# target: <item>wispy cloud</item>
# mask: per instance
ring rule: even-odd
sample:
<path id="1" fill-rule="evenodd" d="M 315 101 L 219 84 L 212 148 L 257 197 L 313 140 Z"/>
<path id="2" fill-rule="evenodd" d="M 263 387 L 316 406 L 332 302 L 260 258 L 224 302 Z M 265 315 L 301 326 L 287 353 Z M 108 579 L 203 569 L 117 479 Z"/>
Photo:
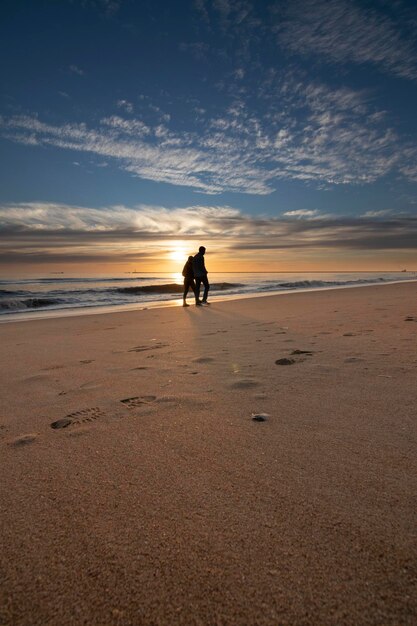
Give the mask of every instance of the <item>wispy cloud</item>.
<path id="1" fill-rule="evenodd" d="M 76 65 L 74 64 L 73 64 L 69 66 L 69 71 L 74 74 L 81 76 L 84 76 L 85 74 L 84 70 L 83 70 Z"/>
<path id="2" fill-rule="evenodd" d="M 134 109 L 134 108 L 132 103 L 128 101 L 123 99 L 119 99 L 116 103 L 116 106 L 121 109 L 127 112 L 128 113 L 132 113 Z"/>
<path id="3" fill-rule="evenodd" d="M 350 251 L 411 251 L 417 247 L 417 218 L 409 216 L 363 217 L 329 217 L 318 220 L 316 214 L 300 218 L 290 212 L 278 217 L 251 216 L 231 207 L 197 205 L 169 210 L 163 207 L 141 205 L 134 207 L 116 206 L 92 208 L 50 203 L 26 203 L 4 204 L 0 206 L 0 227 L 4 236 L 0 242 L 0 254 L 3 259 L 26 260 L 33 254 L 46 259 L 71 256 L 80 263 L 84 257 L 92 258 L 96 255 L 101 258 L 127 260 L 140 248 L 147 255 L 167 247 L 167 242 L 179 240 L 194 242 L 199 241 L 210 243 L 223 252 L 263 250 L 267 251 L 292 250 L 296 256 L 300 250 L 309 251 L 330 252 L 338 250 Z"/>
<path id="4" fill-rule="evenodd" d="M 100 0 L 100 2 L 105 11 L 106 15 L 110 16 L 111 15 L 115 14 L 119 10 L 122 3 L 122 0 Z"/>
<path id="5" fill-rule="evenodd" d="M 131 208 L 118 205 L 100 208 L 82 207 L 57 203 L 34 202 L 30 203 L 13 203 L 0 205 L 0 225 L 2 229 L 11 227 L 33 232 L 52 232 L 65 231 L 101 233 L 112 232 L 128 233 L 131 235 L 140 233 L 147 236 L 160 235 L 186 236 L 206 233 L 209 236 L 222 232 L 226 223 L 232 222 L 240 216 L 240 212 L 230 207 L 204 206 L 197 205 L 184 208 L 170 209 L 156 206 L 140 205 Z"/>
<path id="6" fill-rule="evenodd" d="M 294 219 L 311 220 L 309 221 L 318 220 L 326 220 L 337 219 L 337 215 L 330 213 L 325 213 L 318 210 L 302 209 L 286 211 L 282 215 L 287 218 Z"/>
<path id="7" fill-rule="evenodd" d="M 194 0 L 194 5 L 196 9 L 203 21 L 207 24 L 209 23 L 209 17 L 207 8 L 206 4 L 206 0 Z"/>
<path id="8" fill-rule="evenodd" d="M 194 113 L 194 130 L 172 130 L 170 115 L 150 102 L 146 108 L 154 118 L 153 124 L 137 116 L 128 118 L 118 115 L 104 116 L 94 128 L 83 124 L 49 124 L 32 115 L 0 118 L 0 133 L 10 140 L 29 145 L 44 145 L 62 149 L 89 153 L 113 162 L 122 169 L 144 179 L 188 187 L 196 191 L 210 194 L 233 192 L 261 195 L 268 194 L 277 189 L 280 180 L 299 180 L 319 186 L 342 184 L 368 184 L 393 172 L 411 180 L 416 180 L 417 147 L 412 142 L 399 136 L 388 124 L 385 113 L 374 108 L 367 93 L 346 87 L 332 88 L 317 82 L 306 82 L 292 74 L 283 78 L 268 76 L 259 81 L 256 107 L 251 106 L 250 99 L 243 96 L 233 97 L 220 115 L 213 117 L 195 117 L 195 103 L 191 106 Z M 128 100 L 118 100 L 119 109 L 132 113 L 132 105 Z"/>
<path id="9" fill-rule="evenodd" d="M 406 35 L 406 23 L 399 24 L 382 12 L 368 7 L 363 3 L 345 0 L 293 0 L 283 11 L 280 4 L 275 4 L 275 12 L 277 16 L 277 23 L 275 27 L 279 42 L 286 50 L 299 54 L 318 57 L 326 62 L 366 64 L 374 65 L 383 71 L 413 80 L 417 80 L 417 67 L 415 41 Z M 396 10 L 397 17 L 402 13 Z"/>
<path id="10" fill-rule="evenodd" d="M 83 124 L 67 124 L 60 126 L 49 125 L 40 121 L 35 117 L 19 116 L 3 122 L 3 130 L 10 139 L 31 145 L 47 145 L 70 150 L 93 153 L 98 156 L 115 159 L 120 167 L 140 177 L 155 181 L 190 187 L 206 193 L 218 193 L 226 190 L 257 194 L 269 193 L 274 189 L 267 183 L 271 175 L 257 166 L 251 154 L 245 156 L 240 153 L 239 146 L 230 140 L 221 145 L 218 134 L 211 146 L 197 136 L 185 133 L 181 135 L 171 132 L 164 124 L 159 124 L 151 129 L 140 120 L 124 120 L 119 117 L 104 118 L 98 129 L 89 129 Z"/>
<path id="11" fill-rule="evenodd" d="M 361 217 L 366 218 L 380 218 L 380 217 L 384 218 L 387 216 L 392 214 L 392 211 L 388 210 L 389 209 L 386 209 L 382 210 L 372 210 L 368 211 L 361 215 Z"/>

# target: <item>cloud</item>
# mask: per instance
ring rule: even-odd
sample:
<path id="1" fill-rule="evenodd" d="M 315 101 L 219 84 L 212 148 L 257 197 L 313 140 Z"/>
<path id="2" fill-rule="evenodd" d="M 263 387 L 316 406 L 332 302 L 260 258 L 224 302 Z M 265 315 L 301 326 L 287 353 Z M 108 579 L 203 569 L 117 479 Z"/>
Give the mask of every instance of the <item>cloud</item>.
<path id="1" fill-rule="evenodd" d="M 168 209 L 156 206 L 141 205 L 131 208 L 118 205 L 100 208 L 82 207 L 57 203 L 34 202 L 30 203 L 13 203 L 0 205 L 0 229 L 16 228 L 21 232 L 51 233 L 68 232 L 104 234 L 108 233 L 141 234 L 148 237 L 165 235 L 179 237 L 201 235 L 205 233 L 210 236 L 221 233 L 228 223 L 233 223 L 240 215 L 239 210 L 228 207 L 204 206 L 197 205 L 184 208 Z"/>
<path id="2" fill-rule="evenodd" d="M 316 210 L 298 209 L 300 210 L 294 210 L 283 213 L 284 216 L 288 217 L 305 218 L 305 217 L 309 218 L 314 217 L 318 215 L 318 211 Z"/>
<path id="3" fill-rule="evenodd" d="M 128 120 L 119 116 L 112 115 L 114 116 L 106 117 L 101 119 L 101 125 L 106 126 L 125 136 L 137 137 L 141 137 L 152 134 L 152 129 L 140 120 L 132 119 Z"/>
<path id="4" fill-rule="evenodd" d="M 25 262 L 30 258 L 61 259 L 70 257 L 79 262 L 96 257 L 103 260 L 129 260 L 139 250 L 150 257 L 166 249 L 168 242 L 180 239 L 194 245 L 198 240 L 234 255 L 238 252 L 286 250 L 297 255 L 300 250 L 330 255 L 338 251 L 363 251 L 367 252 L 412 251 L 417 247 L 417 216 L 379 216 L 375 218 L 325 217 L 319 220 L 312 216 L 301 219 L 290 212 L 281 217 L 251 216 L 232 207 L 199 205 L 170 209 L 155 206 L 139 205 L 135 207 L 117 206 L 93 208 L 50 203 L 33 202 L 0 205 L 0 257 Z"/>
<path id="5" fill-rule="evenodd" d="M 372 218 L 385 217 L 388 215 L 392 214 L 392 211 L 388 210 L 372 210 L 364 213 L 361 217 L 366 218 Z"/>
<path id="6" fill-rule="evenodd" d="M 101 157 L 114 158 L 122 169 L 149 180 L 190 187 L 198 191 L 209 193 L 219 193 L 225 190 L 256 194 L 270 193 L 273 189 L 268 183 L 269 173 L 261 169 L 254 161 L 251 154 L 245 156 L 240 153 L 239 144 L 230 140 L 221 144 L 219 136 L 215 136 L 215 142 L 211 145 L 200 140 L 198 136 L 185 133 L 181 135 L 172 132 L 162 124 L 149 128 L 140 120 L 125 120 L 116 116 L 102 119 L 99 129 L 88 129 L 85 124 L 66 124 L 59 126 L 47 124 L 32 116 L 18 116 L 7 121 L 0 120 L 3 130 L 8 138 L 19 143 L 45 145 L 81 152 L 89 152 Z"/>
<path id="7" fill-rule="evenodd" d="M 416 50 L 411 39 L 407 38 L 407 24 L 396 21 L 375 8 L 368 8 L 362 3 L 345 0 L 295 0 L 288 4 L 288 8 L 283 11 L 280 4 L 276 6 L 275 12 L 279 21 L 275 27 L 279 44 L 288 51 L 302 55 L 319 57 L 326 62 L 340 63 L 344 64 L 349 63 L 373 65 L 383 71 L 408 79 L 417 80 Z M 396 10 L 397 19 L 402 13 Z"/>
<path id="8" fill-rule="evenodd" d="M 110 16 L 114 14 L 119 10 L 122 3 L 122 0 L 100 0 L 100 2 L 103 7 L 105 11 L 106 15 Z"/>
<path id="9" fill-rule="evenodd" d="M 194 5 L 202 20 L 208 25 L 210 21 L 208 11 L 206 4 L 206 0 L 194 0 Z"/>
<path id="10" fill-rule="evenodd" d="M 85 74 L 84 70 L 73 64 L 69 66 L 69 70 L 71 73 L 76 74 L 80 76 L 84 76 Z"/>
<path id="11" fill-rule="evenodd" d="M 84 123 L 47 124 L 36 115 L 19 115 L 0 119 L 0 134 L 7 139 L 31 146 L 38 145 L 93 154 L 135 176 L 152 181 L 182 186 L 207 194 L 230 192 L 258 195 L 270 194 L 279 187 L 279 180 L 297 180 L 323 187 L 344 184 L 369 184 L 393 172 L 411 181 L 417 180 L 417 147 L 407 138 L 403 138 L 387 124 L 385 113 L 374 108 L 367 92 L 341 87 L 332 89 L 322 83 L 300 80 L 294 73 L 280 78 L 270 75 L 259 81 L 256 106 L 250 106 L 245 95 L 235 96 L 220 114 L 210 118 L 207 112 L 203 117 L 195 115 L 195 101 L 189 104 L 193 130 L 173 130 L 170 115 L 157 106 L 149 103 L 146 121 L 139 116 L 126 118 L 122 114 L 103 117 L 93 128 Z M 132 103 L 119 99 L 119 108 L 129 112 Z"/>
<path id="12" fill-rule="evenodd" d="M 121 99 L 116 102 L 116 106 L 121 109 L 129 113 L 133 113 L 134 108 L 132 103 L 126 100 L 122 99 Z"/>

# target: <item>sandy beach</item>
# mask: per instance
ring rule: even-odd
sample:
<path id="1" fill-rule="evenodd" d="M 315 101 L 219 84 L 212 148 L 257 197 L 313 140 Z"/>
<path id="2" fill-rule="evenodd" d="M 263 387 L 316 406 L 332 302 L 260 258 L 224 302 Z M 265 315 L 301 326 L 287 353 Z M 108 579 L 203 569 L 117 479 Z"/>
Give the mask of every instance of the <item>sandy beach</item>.
<path id="1" fill-rule="evenodd" d="M 417 282 L 286 295 L 221 302 L 208 307 L 170 308 L 0 324 L 1 350 L 0 470 L 1 531 L 0 536 L 0 624 L 17 626 L 118 625 L 409 625 L 416 624 L 416 499 Z M 253 421 L 255 414 L 266 414 L 265 421 Z"/>

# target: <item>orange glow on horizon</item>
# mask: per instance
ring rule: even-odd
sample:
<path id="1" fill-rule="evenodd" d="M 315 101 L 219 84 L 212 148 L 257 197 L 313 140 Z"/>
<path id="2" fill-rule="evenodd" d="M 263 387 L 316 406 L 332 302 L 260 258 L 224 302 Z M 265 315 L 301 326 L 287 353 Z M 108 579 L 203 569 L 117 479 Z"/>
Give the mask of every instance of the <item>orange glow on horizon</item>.
<path id="1" fill-rule="evenodd" d="M 93 249 L 79 250 L 79 261 L 69 262 L 64 259 L 67 252 L 73 256 L 71 248 L 61 248 L 62 262 L 58 251 L 54 255 L 54 260 L 45 258 L 45 262 L 28 262 L 1 264 L 0 276 L 7 278 L 12 277 L 64 275 L 68 277 L 85 276 L 108 276 L 163 273 L 174 275 L 182 283 L 181 271 L 188 257 L 197 253 L 199 245 L 204 245 L 208 248 L 205 256 L 206 266 L 209 273 L 262 272 L 344 272 L 401 271 L 406 268 L 409 272 L 417 271 L 415 252 L 409 249 L 392 251 L 378 250 L 340 250 L 328 248 L 272 249 L 243 250 L 225 246 L 225 241 L 199 240 L 169 240 L 153 242 L 145 248 L 138 248 L 138 244 L 123 248 L 119 246 L 97 246 Z M 83 254 L 88 254 L 88 261 L 83 261 Z M 94 252 L 99 255 L 94 262 Z"/>
<path id="2" fill-rule="evenodd" d="M 305 259 L 297 259 L 289 258 L 278 261 L 274 259 L 265 259 L 229 258 L 225 255 L 207 252 L 206 257 L 206 266 L 209 273 L 264 272 L 295 272 L 299 273 L 308 272 L 381 272 L 388 271 L 399 272 L 405 269 L 411 273 L 417 271 L 415 256 L 410 253 L 406 254 L 384 255 L 365 255 L 353 258 L 348 255 L 338 257 L 329 255 L 326 259 L 315 258 Z M 172 282 L 182 282 L 181 272 L 189 254 L 194 253 L 192 248 L 183 254 L 174 250 L 163 258 L 159 256 L 152 259 L 135 262 L 91 262 L 68 263 L 54 262 L 30 264 L 4 264 L 0 270 L 0 275 L 4 278 L 34 276 L 81 276 L 116 276 L 141 274 L 166 273 L 172 275 Z"/>

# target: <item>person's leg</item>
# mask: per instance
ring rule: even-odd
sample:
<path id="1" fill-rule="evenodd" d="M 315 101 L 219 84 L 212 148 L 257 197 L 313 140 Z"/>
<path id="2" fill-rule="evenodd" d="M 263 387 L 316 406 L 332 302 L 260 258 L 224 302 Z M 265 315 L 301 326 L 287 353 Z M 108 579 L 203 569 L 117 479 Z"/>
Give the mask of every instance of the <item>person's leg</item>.
<path id="1" fill-rule="evenodd" d="M 189 306 L 186 302 L 186 298 L 189 290 L 190 284 L 190 283 L 189 279 L 185 278 L 184 281 L 184 285 L 183 302 L 183 306 Z"/>
<path id="2" fill-rule="evenodd" d="M 195 303 L 198 304 L 199 304 L 199 300 L 196 289 L 196 284 L 193 278 L 191 281 L 190 279 L 190 286 L 194 294 L 195 298 Z"/>
<path id="3" fill-rule="evenodd" d="M 207 276 L 203 278 L 202 281 L 204 285 L 204 292 L 202 302 L 207 302 L 207 299 L 210 286 L 209 283 Z"/>
<path id="4" fill-rule="evenodd" d="M 195 279 L 195 290 L 196 302 L 200 301 L 199 300 L 201 283 L 201 278 L 197 277 Z"/>

